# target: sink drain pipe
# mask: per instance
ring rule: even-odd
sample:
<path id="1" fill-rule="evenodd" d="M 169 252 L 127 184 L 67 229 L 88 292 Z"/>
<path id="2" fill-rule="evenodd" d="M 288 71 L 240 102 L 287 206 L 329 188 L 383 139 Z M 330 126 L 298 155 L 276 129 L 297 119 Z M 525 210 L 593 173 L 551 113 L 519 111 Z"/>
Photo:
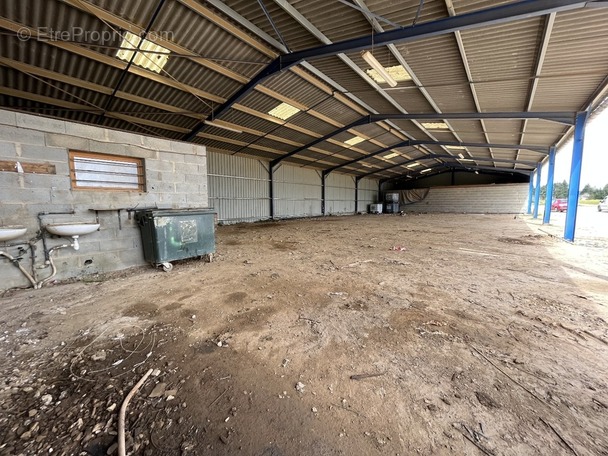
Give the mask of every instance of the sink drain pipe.
<path id="1" fill-rule="evenodd" d="M 38 289 L 38 285 L 36 281 L 28 271 L 20 264 L 19 259 L 16 258 L 6 252 L 2 251 L 0 251 L 0 256 L 2 256 L 8 259 L 13 265 L 17 267 L 30 282 L 34 288 L 34 289 Z"/>
<path id="2" fill-rule="evenodd" d="M 55 250 L 59 250 L 59 249 L 71 247 L 71 244 L 61 244 L 63 245 L 56 246 L 52 248 L 48 251 L 48 258 L 44 263 L 51 266 L 51 275 L 39 282 L 33 287 L 38 289 L 42 288 L 45 284 L 51 281 L 57 273 L 57 269 L 54 263 L 52 258 L 52 254 Z"/>

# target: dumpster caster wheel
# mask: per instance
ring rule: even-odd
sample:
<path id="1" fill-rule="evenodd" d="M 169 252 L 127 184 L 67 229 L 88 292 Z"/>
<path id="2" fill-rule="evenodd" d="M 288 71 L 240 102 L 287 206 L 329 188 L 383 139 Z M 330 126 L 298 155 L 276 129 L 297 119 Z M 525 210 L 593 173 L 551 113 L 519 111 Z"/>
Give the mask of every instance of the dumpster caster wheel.
<path id="1" fill-rule="evenodd" d="M 169 262 L 164 262 L 166 263 L 162 263 L 161 265 L 164 272 L 170 272 L 173 268 L 173 264 L 172 264 Z"/>

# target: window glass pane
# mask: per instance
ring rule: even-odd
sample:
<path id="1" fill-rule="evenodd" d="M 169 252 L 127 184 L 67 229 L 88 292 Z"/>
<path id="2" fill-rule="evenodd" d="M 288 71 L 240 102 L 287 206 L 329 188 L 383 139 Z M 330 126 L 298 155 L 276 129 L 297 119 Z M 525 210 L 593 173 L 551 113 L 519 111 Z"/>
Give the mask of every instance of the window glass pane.
<path id="1" fill-rule="evenodd" d="M 78 188 L 108 188 L 132 190 L 143 190 L 143 174 L 142 163 L 138 161 L 124 161 L 119 158 L 92 158 L 89 153 L 84 156 L 79 156 L 77 152 L 73 152 L 72 155 L 71 165 L 73 174 L 73 185 Z"/>

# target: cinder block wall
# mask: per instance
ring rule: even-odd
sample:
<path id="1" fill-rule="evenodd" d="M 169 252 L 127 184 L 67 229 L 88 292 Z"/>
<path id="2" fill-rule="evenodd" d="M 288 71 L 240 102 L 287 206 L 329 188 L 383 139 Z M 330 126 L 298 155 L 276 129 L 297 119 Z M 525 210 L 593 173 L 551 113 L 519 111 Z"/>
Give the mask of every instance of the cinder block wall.
<path id="1" fill-rule="evenodd" d="M 516 214 L 525 212 L 529 186 L 528 184 L 498 184 L 496 185 L 482 185 L 435 187 L 430 188 L 427 197 L 422 201 L 400 207 L 403 210 L 408 211 L 454 213 Z"/>
<path id="2" fill-rule="evenodd" d="M 74 215 L 42 215 L 44 224 L 71 221 L 94 221 L 99 217 L 100 231 L 80 237 L 80 250 L 64 249 L 57 251 L 54 256 L 58 270 L 57 278 L 61 279 L 95 273 L 113 271 L 144 264 L 139 228 L 125 209 L 150 207 L 171 208 L 208 207 L 206 150 L 204 146 L 156 138 L 4 110 L 0 110 L 0 160 L 15 160 L 21 163 L 43 163 L 55 165 L 56 174 L 37 174 L 0 171 L 0 226 L 13 225 L 25 225 L 28 230 L 24 238 L 12 242 L 34 238 L 39 229 L 37 214 L 44 212 L 60 212 L 75 211 Z M 144 159 L 146 179 L 146 192 L 95 190 L 76 190 L 71 188 L 68 157 L 68 150 L 89 151 Z M 27 280 L 6 258 L 0 258 L 0 289 L 29 285 Z M 44 263 L 42 243 L 38 241 L 36 253 L 38 266 Z M 18 253 L 18 247 L 8 247 L 0 242 L 0 249 L 14 256 Z M 29 253 L 20 263 L 29 271 L 31 267 Z M 59 238 L 49 240 L 49 246 L 63 244 L 66 240 Z M 49 268 L 36 270 L 42 279 L 50 273 Z"/>

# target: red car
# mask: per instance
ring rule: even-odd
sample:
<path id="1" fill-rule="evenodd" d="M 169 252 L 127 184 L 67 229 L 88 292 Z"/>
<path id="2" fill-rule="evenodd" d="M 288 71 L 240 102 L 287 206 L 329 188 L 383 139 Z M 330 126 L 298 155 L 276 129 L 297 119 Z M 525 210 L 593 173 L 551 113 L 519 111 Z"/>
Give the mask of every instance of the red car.
<path id="1" fill-rule="evenodd" d="M 554 200 L 551 206 L 551 210 L 560 211 L 558 212 L 563 212 L 567 210 L 567 199 L 557 199 L 555 200 Z"/>

